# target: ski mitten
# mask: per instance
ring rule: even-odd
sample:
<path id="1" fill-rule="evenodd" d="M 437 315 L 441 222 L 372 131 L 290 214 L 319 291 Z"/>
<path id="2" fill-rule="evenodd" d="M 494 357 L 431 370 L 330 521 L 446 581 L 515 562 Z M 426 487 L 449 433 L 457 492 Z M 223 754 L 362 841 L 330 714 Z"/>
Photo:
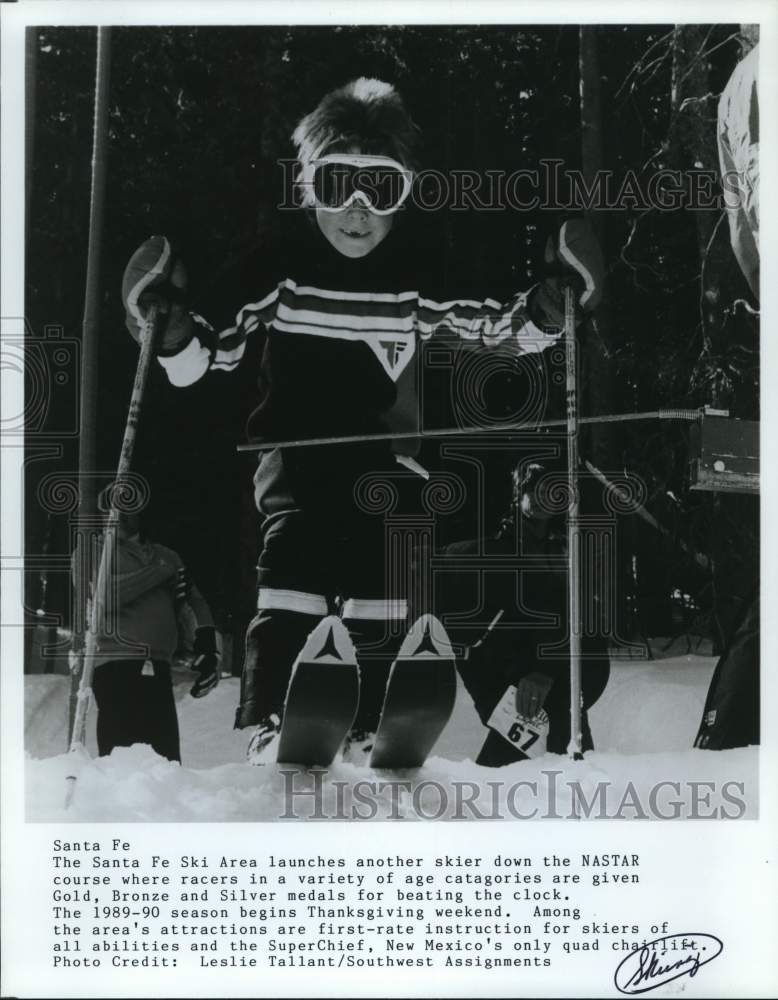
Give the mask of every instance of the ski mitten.
<path id="1" fill-rule="evenodd" d="M 199 698 L 209 694 L 219 683 L 219 669 L 221 658 L 216 630 L 213 626 L 205 626 L 198 629 L 195 634 L 194 647 L 195 658 L 192 664 L 192 670 L 196 671 L 199 675 L 190 691 L 192 697 Z"/>
<path id="2" fill-rule="evenodd" d="M 584 219 L 571 219 L 563 223 L 555 237 L 549 237 L 545 249 L 544 259 L 548 275 L 531 294 L 529 309 L 534 322 L 541 326 L 563 327 L 565 320 L 565 289 L 572 286 L 576 297 L 576 324 L 580 323 L 584 313 L 593 311 L 602 299 L 605 276 L 605 264 L 600 246 L 592 227 Z"/>
<path id="3" fill-rule="evenodd" d="M 193 320 L 186 308 L 187 275 L 183 263 L 178 259 L 165 236 L 152 236 L 141 244 L 131 257 L 125 269 L 122 282 L 122 298 L 126 313 L 126 325 L 133 338 L 139 343 L 149 307 L 153 304 L 157 305 L 161 318 L 161 328 L 158 353 L 164 355 L 177 354 L 191 338 Z"/>

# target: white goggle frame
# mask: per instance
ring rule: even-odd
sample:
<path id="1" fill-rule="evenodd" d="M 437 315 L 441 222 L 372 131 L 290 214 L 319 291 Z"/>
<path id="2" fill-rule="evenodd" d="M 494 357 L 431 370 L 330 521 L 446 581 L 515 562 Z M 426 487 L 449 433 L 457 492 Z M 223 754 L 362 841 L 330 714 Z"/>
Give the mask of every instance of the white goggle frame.
<path id="1" fill-rule="evenodd" d="M 406 200 L 411 191 L 413 180 L 413 172 L 398 161 L 388 157 L 354 154 L 331 154 L 311 160 L 303 166 L 300 181 L 304 191 L 304 204 L 315 207 L 322 211 L 333 213 L 342 212 L 357 201 L 377 216 L 390 215 L 397 211 Z M 318 201 L 315 193 L 314 178 L 317 167 L 329 164 L 339 164 L 365 168 L 379 166 L 394 167 L 403 178 L 403 188 L 397 201 L 391 208 L 382 210 L 375 207 L 365 192 L 357 190 L 341 205 L 337 206 L 326 205 Z"/>

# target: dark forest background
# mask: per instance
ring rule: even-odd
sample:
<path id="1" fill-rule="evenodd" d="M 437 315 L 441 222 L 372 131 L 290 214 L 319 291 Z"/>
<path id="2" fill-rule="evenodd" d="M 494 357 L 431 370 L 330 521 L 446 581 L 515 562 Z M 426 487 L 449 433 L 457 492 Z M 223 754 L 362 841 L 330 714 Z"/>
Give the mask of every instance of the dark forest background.
<path id="1" fill-rule="evenodd" d="M 277 161 L 293 156 L 290 132 L 326 91 L 362 75 L 386 79 L 398 88 L 423 135 L 422 166 L 444 171 L 532 169 L 541 158 L 563 160 L 564 169 L 632 171 L 642 181 L 661 168 L 717 171 L 716 102 L 734 66 L 756 41 L 755 28 L 736 25 L 621 26 L 161 27 L 113 29 L 106 201 L 101 283 L 98 431 L 99 468 L 115 468 L 138 351 L 125 329 L 120 294 L 121 272 L 137 244 L 154 232 L 175 239 L 186 259 L 193 289 L 220 290 L 223 274 L 255 248 L 273 248 L 286 221 L 277 206 L 282 176 Z M 607 301 L 584 339 L 582 414 L 716 405 L 748 419 L 758 419 L 758 322 L 752 297 L 731 252 L 721 209 L 660 211 L 626 200 L 616 210 L 593 213 L 609 268 Z M 622 637 L 695 633 L 721 639 L 732 597 L 751 587 L 758 548 L 757 498 L 690 491 L 688 425 L 657 421 L 586 432 L 581 451 L 605 471 L 634 473 L 646 481 L 648 509 L 670 532 L 664 536 L 633 516 L 621 525 L 622 623 Z M 252 401 L 252 378 L 213 374 L 189 389 L 173 390 L 157 367 L 138 445 L 137 468 L 153 485 L 147 525 L 150 536 L 180 551 L 225 628 L 239 633 L 253 605 L 257 531 L 249 488 L 255 459 L 236 454 L 243 418 Z M 81 338 L 86 272 L 96 37 L 93 28 L 30 28 L 28 51 L 27 315 L 32 338 L 54 371 L 53 350 Z M 442 264 L 452 295 L 462 280 L 494 293 L 525 288 L 538 278 L 545 234 L 558 223 L 558 212 L 539 210 L 429 213 L 424 241 Z M 27 443 L 26 551 L 51 567 L 73 547 L 73 512 L 50 510 L 37 499 L 40 485 L 52 473 L 76 475 L 79 438 L 59 433 L 76 425 L 77 377 L 52 382 L 47 405 Z M 30 563 L 25 600 L 32 621 L 70 624 L 68 571 L 47 572 Z M 486 515 L 494 527 L 508 501 L 515 448 L 489 458 L 497 469 Z M 467 507 L 442 525 L 442 541 L 473 534 Z M 510 408 L 511 380 L 493 388 L 490 406 Z M 441 444 L 428 444 L 422 458 L 434 466 Z M 63 446 L 55 457 L 38 444 L 49 439 Z M 689 551 L 707 556 L 707 570 Z"/>

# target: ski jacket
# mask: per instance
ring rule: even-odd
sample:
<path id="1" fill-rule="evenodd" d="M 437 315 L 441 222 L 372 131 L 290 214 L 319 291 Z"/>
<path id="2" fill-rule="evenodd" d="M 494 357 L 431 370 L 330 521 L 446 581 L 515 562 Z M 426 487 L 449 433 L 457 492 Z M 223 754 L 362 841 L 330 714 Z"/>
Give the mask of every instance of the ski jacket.
<path id="1" fill-rule="evenodd" d="M 256 288 L 229 325 L 221 328 L 197 316 L 191 338 L 173 355 L 159 358 L 172 385 L 190 386 L 210 371 L 232 371 L 241 363 L 250 337 L 262 337 L 259 405 L 247 422 L 250 441 L 295 440 L 312 437 L 414 431 L 419 429 L 419 361 L 421 344 L 432 339 L 490 350 L 507 347 L 516 353 L 540 352 L 559 338 L 560 331 L 543 329 L 529 318 L 528 293 L 519 293 L 503 304 L 494 299 L 446 298 L 424 290 L 424 268 L 411 265 L 413 255 L 406 239 L 393 230 L 372 253 L 361 259 L 348 259 L 333 249 L 315 226 L 309 226 L 296 247 L 279 268 L 280 273 L 269 289 Z M 394 442 L 396 452 L 410 454 L 418 449 L 406 440 Z"/>
<path id="2" fill-rule="evenodd" d="M 756 46 L 737 66 L 720 97 L 718 108 L 718 144 L 720 168 L 725 182 L 725 196 L 732 248 L 755 297 L 759 297 L 759 125 L 758 72 L 759 46 Z"/>
<path id="3" fill-rule="evenodd" d="M 189 579 L 180 556 L 174 551 L 159 544 L 132 539 L 117 539 L 112 579 L 108 586 L 107 604 L 101 608 L 95 659 L 96 664 L 123 659 L 149 659 L 170 662 L 178 646 L 182 608 L 191 607 L 198 627 L 213 624 L 207 605 Z M 93 583 L 84 589 L 83 582 L 90 574 L 83 561 L 87 554 L 78 548 L 73 554 L 72 565 L 74 583 L 84 597 L 94 600 Z M 98 564 L 102 545 L 98 545 L 93 566 Z"/>

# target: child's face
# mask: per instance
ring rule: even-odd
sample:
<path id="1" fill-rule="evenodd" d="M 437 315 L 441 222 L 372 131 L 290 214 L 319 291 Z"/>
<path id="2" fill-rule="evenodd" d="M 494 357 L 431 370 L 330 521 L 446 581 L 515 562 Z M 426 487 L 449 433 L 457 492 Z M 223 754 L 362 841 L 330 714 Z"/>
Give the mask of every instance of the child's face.
<path id="1" fill-rule="evenodd" d="M 355 203 L 340 212 L 327 212 L 317 209 L 316 214 L 317 223 L 324 236 L 337 251 L 348 258 L 360 258 L 366 256 L 378 246 L 388 234 L 392 226 L 392 216 L 378 216 L 364 206 Z"/>
<path id="2" fill-rule="evenodd" d="M 337 212 L 316 209 L 316 219 L 320 230 L 331 245 L 341 254 L 352 259 L 364 257 L 373 251 L 385 238 L 392 228 L 393 215 L 377 215 L 360 202 L 354 202 L 347 208 Z M 360 156 L 362 149 L 357 146 L 353 146 L 341 152 Z"/>

